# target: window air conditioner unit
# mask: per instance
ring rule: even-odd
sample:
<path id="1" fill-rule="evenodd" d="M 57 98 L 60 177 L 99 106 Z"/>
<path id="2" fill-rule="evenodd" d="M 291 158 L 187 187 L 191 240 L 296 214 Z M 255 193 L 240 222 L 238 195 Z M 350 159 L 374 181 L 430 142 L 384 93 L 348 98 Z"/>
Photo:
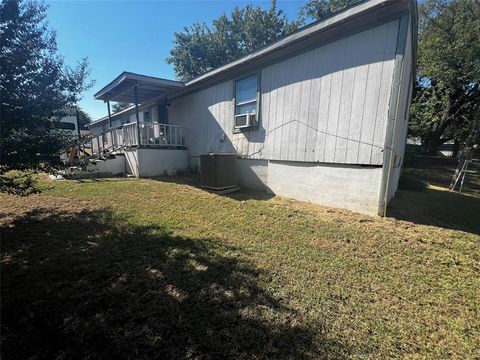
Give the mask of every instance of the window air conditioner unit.
<path id="1" fill-rule="evenodd" d="M 247 114 L 243 114 L 235 115 L 235 128 L 237 129 L 252 127 L 256 119 L 256 114 L 254 113 L 249 113 Z"/>

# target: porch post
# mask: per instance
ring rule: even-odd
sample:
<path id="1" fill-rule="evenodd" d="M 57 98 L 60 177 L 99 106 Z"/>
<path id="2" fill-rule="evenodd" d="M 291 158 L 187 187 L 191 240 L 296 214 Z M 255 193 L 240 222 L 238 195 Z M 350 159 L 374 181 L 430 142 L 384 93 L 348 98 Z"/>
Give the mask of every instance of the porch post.
<path id="1" fill-rule="evenodd" d="M 112 126 L 111 116 L 110 103 L 111 102 L 107 101 L 108 115 L 109 124 L 109 128 L 113 127 Z"/>
<path id="2" fill-rule="evenodd" d="M 135 104 L 136 121 L 137 127 L 137 142 L 139 148 L 141 144 L 140 127 L 139 117 L 138 102 L 138 84 L 134 86 Z"/>

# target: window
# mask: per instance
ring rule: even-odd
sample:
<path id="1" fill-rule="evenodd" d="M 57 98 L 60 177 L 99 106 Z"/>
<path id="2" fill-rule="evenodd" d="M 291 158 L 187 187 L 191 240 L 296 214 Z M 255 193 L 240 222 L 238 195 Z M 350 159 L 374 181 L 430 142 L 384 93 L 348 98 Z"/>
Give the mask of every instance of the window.
<path id="1" fill-rule="evenodd" d="M 144 122 L 151 122 L 151 116 L 150 111 L 144 111 L 143 116 Z"/>
<path id="2" fill-rule="evenodd" d="M 75 124 L 71 123 L 63 122 L 57 122 L 54 124 L 55 128 L 63 130 L 74 130 L 76 129 Z"/>
<path id="3" fill-rule="evenodd" d="M 235 128 L 242 128 L 251 126 L 256 123 L 257 101 L 257 74 L 241 79 L 235 81 Z"/>

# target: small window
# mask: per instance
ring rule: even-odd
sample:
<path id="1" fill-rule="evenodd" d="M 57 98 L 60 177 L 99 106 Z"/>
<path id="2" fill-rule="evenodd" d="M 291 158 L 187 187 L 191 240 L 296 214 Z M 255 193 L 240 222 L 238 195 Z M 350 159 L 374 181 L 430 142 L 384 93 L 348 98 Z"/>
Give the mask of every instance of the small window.
<path id="1" fill-rule="evenodd" d="M 151 122 L 151 116 L 150 111 L 144 111 L 143 115 L 144 121 L 145 122 Z"/>
<path id="2" fill-rule="evenodd" d="M 63 122 L 57 122 L 54 124 L 55 128 L 63 130 L 74 130 L 76 129 L 75 124 L 71 123 Z"/>
<path id="3" fill-rule="evenodd" d="M 257 100 L 257 74 L 235 81 L 235 127 L 240 128 L 252 126 L 256 122 Z"/>

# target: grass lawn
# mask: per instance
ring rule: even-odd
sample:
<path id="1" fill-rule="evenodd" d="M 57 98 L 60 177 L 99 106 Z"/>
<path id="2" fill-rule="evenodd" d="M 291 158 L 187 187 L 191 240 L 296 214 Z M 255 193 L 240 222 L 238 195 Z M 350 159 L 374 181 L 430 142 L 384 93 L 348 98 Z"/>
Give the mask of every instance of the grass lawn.
<path id="1" fill-rule="evenodd" d="M 465 195 L 451 193 L 424 177 L 428 185 L 418 188 L 408 183 L 399 193 L 389 212 L 396 218 L 374 218 L 336 209 L 244 192 L 227 198 L 215 195 L 192 186 L 188 178 L 183 181 L 123 179 L 45 182 L 46 192 L 23 198 L 0 194 L 0 222 L 2 238 L 1 307 L 2 357 L 6 359 L 165 359 L 188 358 L 202 359 L 411 358 L 480 358 L 480 197 L 475 192 Z M 412 170 L 409 177 L 423 176 L 421 172 Z"/>

